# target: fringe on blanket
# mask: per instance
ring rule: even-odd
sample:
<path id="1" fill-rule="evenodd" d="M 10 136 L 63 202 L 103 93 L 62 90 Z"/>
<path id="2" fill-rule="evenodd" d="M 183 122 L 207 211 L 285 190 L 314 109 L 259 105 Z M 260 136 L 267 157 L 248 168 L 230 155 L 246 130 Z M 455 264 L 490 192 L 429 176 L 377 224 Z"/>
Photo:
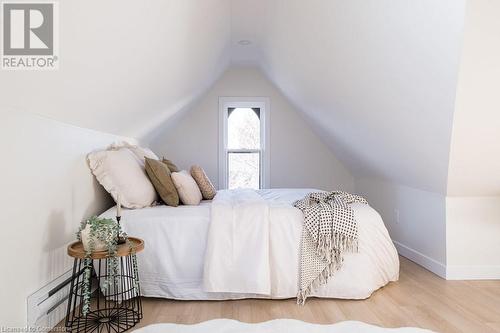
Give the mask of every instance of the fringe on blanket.
<path id="1" fill-rule="evenodd" d="M 334 251 L 347 252 L 358 252 L 358 238 L 350 238 L 345 235 L 341 233 L 335 232 L 331 238 L 321 235 L 318 240 L 318 245 L 316 250 L 316 254 L 329 263 L 333 261 L 332 255 Z"/>
<path id="2" fill-rule="evenodd" d="M 327 266 L 311 284 L 304 290 L 299 290 L 297 297 L 297 305 L 305 305 L 306 300 L 310 295 L 312 291 L 327 283 L 329 278 L 334 275 L 337 270 L 341 268 L 342 264 L 342 259 L 340 262 L 334 261 L 327 265 Z"/>
<path id="3" fill-rule="evenodd" d="M 297 297 L 297 305 L 305 305 L 306 300 L 314 290 L 327 283 L 329 278 L 335 274 L 342 266 L 343 262 L 342 252 L 358 252 L 358 239 L 349 238 L 340 233 L 335 233 L 332 238 L 322 237 L 319 239 L 318 246 L 316 250 L 316 254 L 328 262 L 328 263 L 324 270 L 320 273 L 316 279 L 311 282 L 307 288 L 298 292 Z"/>

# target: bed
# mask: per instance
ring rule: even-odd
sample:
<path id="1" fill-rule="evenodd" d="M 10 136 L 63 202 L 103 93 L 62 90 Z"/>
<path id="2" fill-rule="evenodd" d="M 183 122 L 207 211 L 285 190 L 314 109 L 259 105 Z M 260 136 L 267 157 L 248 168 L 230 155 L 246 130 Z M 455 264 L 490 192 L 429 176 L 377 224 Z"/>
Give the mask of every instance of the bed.
<path id="1" fill-rule="evenodd" d="M 209 292 L 204 284 L 204 273 L 207 242 L 211 220 L 211 201 L 202 201 L 199 206 L 187 206 L 171 207 L 162 205 L 134 210 L 123 210 L 122 215 L 122 227 L 128 234 L 145 239 L 146 249 L 138 255 L 141 283 L 141 293 L 148 297 L 158 297 L 185 300 L 211 300 L 253 298 L 294 298 L 297 294 L 300 242 L 302 229 L 302 213 L 290 204 L 316 189 L 269 189 L 256 191 L 269 205 L 269 255 L 270 291 L 265 293 L 244 293 L 227 291 Z M 345 253 L 343 267 L 324 285 L 319 287 L 311 296 L 331 298 L 354 299 L 368 298 L 373 292 L 399 277 L 399 259 L 395 248 L 379 214 L 367 204 L 352 204 L 358 226 L 359 251 L 355 253 Z M 115 208 L 111 208 L 100 216 L 105 217 L 114 217 Z"/>

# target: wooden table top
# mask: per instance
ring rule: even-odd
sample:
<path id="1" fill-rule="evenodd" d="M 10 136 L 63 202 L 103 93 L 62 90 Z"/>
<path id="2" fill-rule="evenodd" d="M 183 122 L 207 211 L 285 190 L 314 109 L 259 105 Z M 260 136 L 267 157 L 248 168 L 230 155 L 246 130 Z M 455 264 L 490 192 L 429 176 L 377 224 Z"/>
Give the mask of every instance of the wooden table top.
<path id="1" fill-rule="evenodd" d="M 67 251 L 68 255 L 75 258 L 84 259 L 86 255 L 82 242 L 78 241 L 68 245 Z M 130 243 L 136 254 L 144 249 L 144 240 L 134 237 L 128 237 Z M 131 250 L 128 244 L 124 243 L 125 244 L 119 244 L 117 250 L 117 257 L 126 256 L 131 255 Z M 92 259 L 103 259 L 109 257 L 107 251 L 94 251 L 91 256 Z"/>

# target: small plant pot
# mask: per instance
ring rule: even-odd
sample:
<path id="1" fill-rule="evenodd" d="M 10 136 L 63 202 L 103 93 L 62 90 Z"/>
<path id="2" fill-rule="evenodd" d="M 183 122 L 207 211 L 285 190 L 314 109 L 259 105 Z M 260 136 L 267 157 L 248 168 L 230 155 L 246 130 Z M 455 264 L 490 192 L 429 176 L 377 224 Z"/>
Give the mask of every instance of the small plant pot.
<path id="1" fill-rule="evenodd" d="M 90 225 L 87 225 L 81 232 L 81 239 L 83 246 L 86 251 L 88 251 L 91 249 L 90 242 Z M 94 244 L 93 251 L 103 251 L 107 250 L 107 248 L 106 243 L 94 237 L 93 242 Z"/>

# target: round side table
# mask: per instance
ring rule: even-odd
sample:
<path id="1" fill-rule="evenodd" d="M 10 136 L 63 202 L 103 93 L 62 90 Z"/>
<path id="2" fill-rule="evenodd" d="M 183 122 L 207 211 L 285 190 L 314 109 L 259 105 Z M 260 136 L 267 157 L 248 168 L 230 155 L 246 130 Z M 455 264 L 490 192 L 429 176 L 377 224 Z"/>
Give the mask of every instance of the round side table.
<path id="1" fill-rule="evenodd" d="M 112 332 L 117 333 L 126 331 L 137 324 L 143 318 L 138 272 L 134 270 L 133 264 L 136 259 L 136 254 L 144 249 L 144 241 L 138 238 L 128 237 L 130 245 L 126 243 L 118 245 L 116 257 L 118 263 L 117 272 L 114 279 L 108 279 L 111 262 L 107 251 L 94 251 L 90 259 L 86 259 L 85 251 L 82 242 L 76 242 L 69 245 L 67 251 L 69 256 L 74 257 L 74 261 L 65 325 L 68 332 Z M 88 312 L 83 314 L 84 293 L 85 260 L 91 260 L 92 271 L 90 287 L 90 298 Z"/>

